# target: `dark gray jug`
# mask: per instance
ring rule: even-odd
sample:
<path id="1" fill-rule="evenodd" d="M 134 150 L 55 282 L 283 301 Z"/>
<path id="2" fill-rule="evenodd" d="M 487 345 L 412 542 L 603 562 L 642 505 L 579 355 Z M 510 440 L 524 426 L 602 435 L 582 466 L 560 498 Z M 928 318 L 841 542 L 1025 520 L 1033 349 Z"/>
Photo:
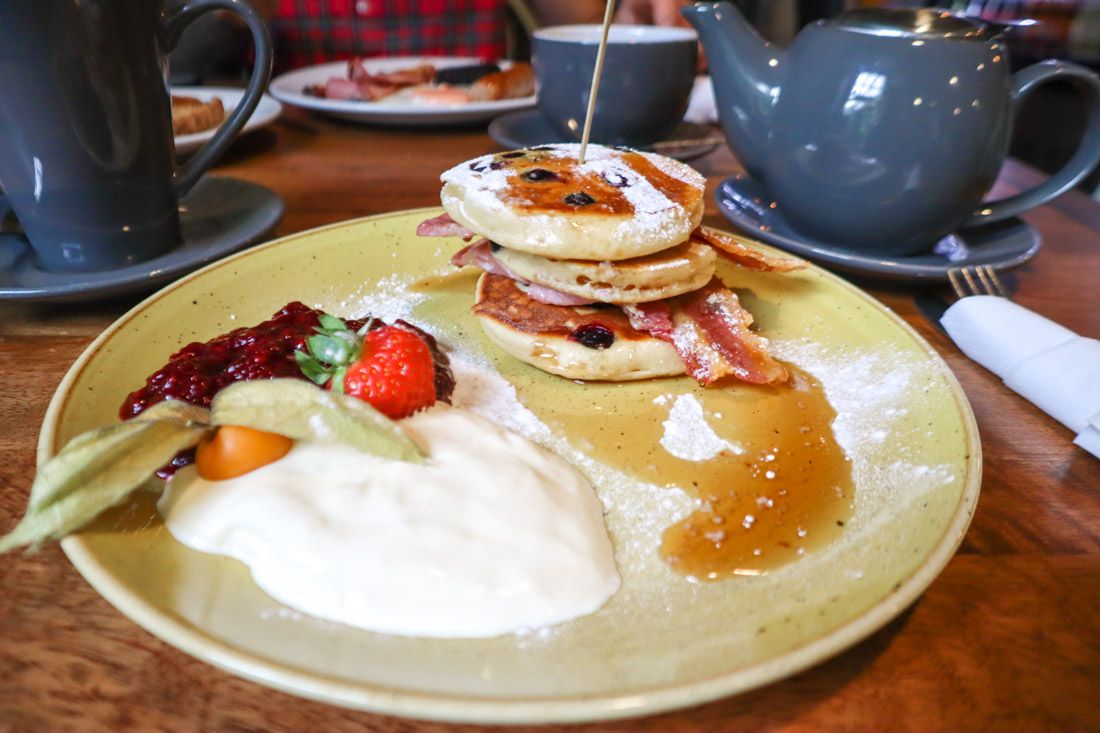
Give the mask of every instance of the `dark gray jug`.
<path id="1" fill-rule="evenodd" d="M 713 79 L 720 122 L 727 140 L 747 171 L 764 185 L 790 226 L 809 237 L 846 249 L 885 256 L 906 255 L 925 249 L 957 228 L 1000 220 L 1050 201 L 1083 179 L 1100 160 L 1100 77 L 1088 69 L 1068 63 L 1042 62 L 1013 74 L 995 26 L 932 9 L 860 9 L 804 28 L 786 51 L 761 39 L 730 2 L 714 2 L 685 7 L 681 12 L 699 33 Z M 997 202 L 983 202 L 1006 158 L 1016 108 L 1021 98 L 1038 85 L 1057 79 L 1069 80 L 1085 98 L 1088 118 L 1085 135 L 1074 156 L 1064 167 L 1036 188 Z"/>
<path id="2" fill-rule="evenodd" d="M 271 68 L 271 44 L 265 20 L 245 0 L 186 0 L 166 9 L 164 0 L 0 0 L 0 186 L 0 221 L 9 207 L 14 211 L 34 253 L 36 269 L 71 273 L 96 272 L 128 267 L 164 254 L 180 244 L 179 202 L 241 130 L 263 95 Z M 255 64 L 245 95 L 208 140 L 195 154 L 177 168 L 173 138 L 170 95 L 165 78 L 165 56 L 187 26 L 204 12 L 232 11 L 246 20 L 255 44 Z"/>

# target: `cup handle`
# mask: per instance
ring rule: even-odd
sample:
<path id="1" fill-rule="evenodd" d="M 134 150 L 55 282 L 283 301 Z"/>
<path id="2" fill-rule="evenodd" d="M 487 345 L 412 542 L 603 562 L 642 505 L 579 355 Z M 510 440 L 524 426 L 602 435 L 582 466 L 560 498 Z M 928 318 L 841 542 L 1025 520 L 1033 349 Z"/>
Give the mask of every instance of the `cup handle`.
<path id="1" fill-rule="evenodd" d="M 243 0 L 191 0 L 167 15 L 164 21 L 166 44 L 169 50 L 175 46 L 183 30 L 202 13 L 217 9 L 229 10 L 242 16 L 249 26 L 254 44 L 254 63 L 252 73 L 244 94 L 234 110 L 220 126 L 212 137 L 175 172 L 173 184 L 177 197 L 181 197 L 188 192 L 204 173 L 217 159 L 243 127 L 259 102 L 266 88 L 270 76 L 272 64 L 272 44 L 269 30 L 263 19 L 251 5 Z"/>
<path id="2" fill-rule="evenodd" d="M 962 226 L 975 226 L 1001 220 L 1044 204 L 1066 192 L 1088 175 L 1100 160 L 1100 76 L 1086 68 L 1075 64 L 1055 61 L 1043 61 L 1018 71 L 1012 78 L 1012 98 L 1015 106 L 1023 97 L 1042 84 L 1057 80 L 1071 81 L 1078 92 L 1084 96 L 1086 104 L 1086 129 L 1076 152 L 1062 168 L 1036 187 L 1003 199 L 983 203 Z"/>

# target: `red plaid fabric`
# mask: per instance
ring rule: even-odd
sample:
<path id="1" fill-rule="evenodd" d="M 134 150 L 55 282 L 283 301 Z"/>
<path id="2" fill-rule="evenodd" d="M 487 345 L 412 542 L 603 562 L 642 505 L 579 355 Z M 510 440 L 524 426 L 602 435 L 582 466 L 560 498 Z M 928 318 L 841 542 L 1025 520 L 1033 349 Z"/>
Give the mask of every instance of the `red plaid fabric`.
<path id="1" fill-rule="evenodd" d="M 503 58 L 506 47 L 507 0 L 280 0 L 278 13 L 272 25 L 276 69 L 280 71 L 353 57 L 441 55 L 467 56 L 491 60 Z"/>

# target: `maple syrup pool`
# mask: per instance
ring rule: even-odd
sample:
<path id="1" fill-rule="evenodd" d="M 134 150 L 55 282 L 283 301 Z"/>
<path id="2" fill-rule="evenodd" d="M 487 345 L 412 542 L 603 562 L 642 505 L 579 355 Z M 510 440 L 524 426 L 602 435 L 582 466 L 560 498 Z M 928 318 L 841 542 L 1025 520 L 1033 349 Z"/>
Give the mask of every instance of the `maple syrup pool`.
<path id="1" fill-rule="evenodd" d="M 760 575 L 836 539 L 854 511 L 851 464 L 836 440 L 831 425 L 835 415 L 819 381 L 792 368 L 789 383 L 772 387 L 740 383 L 702 388 L 686 377 L 615 384 L 616 398 L 602 401 L 594 413 L 574 412 L 554 391 L 524 390 L 521 401 L 554 428 L 565 432 L 574 446 L 594 459 L 640 481 L 682 491 L 699 501 L 695 512 L 664 530 L 659 554 L 672 569 L 697 580 L 714 580 L 736 575 Z"/>

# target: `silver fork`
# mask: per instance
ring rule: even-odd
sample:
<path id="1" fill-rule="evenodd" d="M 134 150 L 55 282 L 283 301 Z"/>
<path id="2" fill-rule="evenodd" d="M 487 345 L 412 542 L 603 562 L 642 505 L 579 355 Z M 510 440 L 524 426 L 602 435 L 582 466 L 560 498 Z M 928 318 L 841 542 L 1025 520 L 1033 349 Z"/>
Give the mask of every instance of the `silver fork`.
<path id="1" fill-rule="evenodd" d="M 948 271 L 948 278 L 957 297 L 962 298 L 973 295 L 991 295 L 1009 298 L 1011 294 L 1003 284 L 994 269 L 988 264 L 968 267 L 954 268 Z"/>

